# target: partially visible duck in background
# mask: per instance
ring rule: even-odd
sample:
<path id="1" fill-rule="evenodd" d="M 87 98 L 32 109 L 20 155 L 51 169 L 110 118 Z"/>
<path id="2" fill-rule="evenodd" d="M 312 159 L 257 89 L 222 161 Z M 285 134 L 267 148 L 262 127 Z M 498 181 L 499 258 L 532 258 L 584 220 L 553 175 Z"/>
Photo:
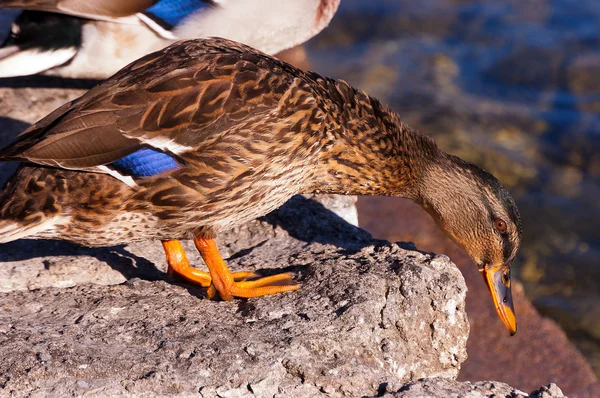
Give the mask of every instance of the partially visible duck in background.
<path id="1" fill-rule="evenodd" d="M 72 78 L 88 78 L 105 79 L 127 64 L 149 53 L 160 49 L 179 39 L 219 36 L 247 44 L 269 54 L 275 54 L 307 41 L 327 26 L 338 8 L 340 0 L 137 0 L 130 1 L 115 0 L 8 0 L 0 2 L 0 7 L 25 9 L 12 23 L 10 34 L 0 49 L 0 77 L 15 77 L 41 73 Z"/>

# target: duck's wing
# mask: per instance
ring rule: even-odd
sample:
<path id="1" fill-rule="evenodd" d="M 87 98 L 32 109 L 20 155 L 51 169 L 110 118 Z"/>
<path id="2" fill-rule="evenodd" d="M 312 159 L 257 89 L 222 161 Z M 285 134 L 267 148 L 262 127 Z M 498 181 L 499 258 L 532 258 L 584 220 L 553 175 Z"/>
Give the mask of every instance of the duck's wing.
<path id="1" fill-rule="evenodd" d="M 87 0 L 0 0 L 0 8 L 16 8 L 28 10 L 34 10 L 61 13 L 91 19 L 109 19 L 125 17 L 145 10 L 153 5 L 158 0 L 95 0 L 91 1 Z"/>
<path id="2" fill-rule="evenodd" d="M 222 39 L 206 39 L 182 42 L 137 60 L 80 98 L 64 105 L 22 133 L 12 145 L 0 151 L 0 159 L 25 161 L 37 164 L 69 169 L 108 172 L 100 166 L 109 165 L 139 151 L 148 149 L 168 156 L 177 163 L 185 162 L 186 156 L 201 152 L 227 134 L 238 134 L 240 139 L 250 139 L 252 129 L 259 125 L 263 130 L 269 127 L 268 122 L 286 123 L 286 116 L 279 101 L 294 84 L 295 96 L 302 94 L 302 82 L 286 69 L 292 67 L 242 45 Z M 312 101 L 305 93 L 301 101 Z"/>

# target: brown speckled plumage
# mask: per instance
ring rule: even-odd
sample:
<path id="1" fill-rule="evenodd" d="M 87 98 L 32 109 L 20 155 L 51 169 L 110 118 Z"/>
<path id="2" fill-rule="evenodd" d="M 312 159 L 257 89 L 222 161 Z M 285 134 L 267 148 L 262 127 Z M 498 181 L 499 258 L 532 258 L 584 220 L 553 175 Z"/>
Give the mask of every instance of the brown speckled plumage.
<path id="1" fill-rule="evenodd" d="M 92 245 L 136 239 L 180 239 L 201 233 L 213 236 L 216 230 L 258 217 L 278 207 L 292 195 L 301 192 L 342 192 L 352 194 L 409 194 L 415 155 L 433 155 L 437 150 L 432 140 L 411 131 L 377 101 L 341 82 L 322 78 L 231 42 L 216 40 L 189 41 L 140 59 L 79 99 L 62 107 L 29 129 L 13 145 L 2 152 L 3 158 L 23 160 L 52 167 L 87 170 L 95 173 L 25 167 L 20 170 L 17 179 L 27 186 L 25 195 L 37 195 L 39 203 L 48 201 L 57 204 L 59 211 L 36 205 L 27 211 L 37 214 L 27 219 L 37 221 L 57 214 L 71 216 L 70 223 L 57 225 L 53 232 L 45 231 L 43 237 L 62 236 L 81 244 Z M 138 180 L 135 190 L 110 176 L 97 173 L 96 166 L 107 164 L 149 144 L 159 146 L 167 141 L 172 149 L 194 148 L 176 155 L 186 167 L 159 176 Z M 106 228 L 114 215 L 122 212 L 145 214 L 152 227 L 141 233 L 129 234 L 123 229 Z M 17 194 L 2 205 L 2 219 L 18 212 L 14 207 L 23 205 L 24 198 Z M 68 182 L 65 193 L 57 191 L 54 187 L 59 179 Z M 82 187 L 90 198 L 81 198 Z"/>
<path id="2" fill-rule="evenodd" d="M 323 78 L 311 72 L 305 72 L 241 44 L 217 38 L 181 42 L 136 61 L 77 100 L 63 106 L 24 132 L 12 145 L 0 152 L 0 159 L 25 161 L 0 196 L 0 242 L 23 237 L 66 239 L 89 246 L 123 243 L 139 239 L 175 239 L 216 236 L 217 231 L 269 213 L 295 194 L 316 192 L 373 195 L 400 195 L 421 203 L 451 238 L 464 248 L 479 265 L 510 265 L 520 244 L 521 226 L 514 201 L 493 175 L 441 151 L 431 139 L 407 127 L 396 115 L 373 98 L 341 81 Z M 155 148 L 175 158 L 181 167 L 149 177 L 130 177 L 107 175 L 111 163 L 143 148 Z M 497 229 L 498 219 L 506 224 L 506 230 Z"/>

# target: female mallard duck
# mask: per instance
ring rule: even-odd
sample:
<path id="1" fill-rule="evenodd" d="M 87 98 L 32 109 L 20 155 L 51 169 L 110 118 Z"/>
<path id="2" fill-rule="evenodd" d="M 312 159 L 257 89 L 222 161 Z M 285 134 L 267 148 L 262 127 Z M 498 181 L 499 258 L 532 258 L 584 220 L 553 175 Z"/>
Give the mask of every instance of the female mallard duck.
<path id="1" fill-rule="evenodd" d="M 407 197 L 422 205 L 453 240 L 462 246 L 481 268 L 498 313 L 511 333 L 517 331 L 510 290 L 510 265 L 521 243 L 521 223 L 515 202 L 494 176 L 437 148 L 433 140 L 410 129 L 392 112 L 375 99 L 341 81 L 323 78 L 314 73 L 305 72 L 246 46 L 223 39 L 216 38 L 181 42 L 134 62 L 81 97 L 61 107 L 25 131 L 14 143 L 0 152 L 0 159 L 24 161 L 0 196 L 0 243 L 26 237 L 62 239 L 89 246 L 104 246 L 144 239 L 162 240 L 170 271 L 209 288 L 209 297 L 218 292 L 222 299 L 259 296 L 298 289 L 288 273 L 249 281 L 250 273 L 231 273 L 220 256 L 214 240 L 218 231 L 266 214 L 297 193 L 336 193 L 358 195 L 394 195 Z M 190 267 L 178 240 L 192 238 L 209 270 L 209 274 Z"/>
<path id="2" fill-rule="evenodd" d="M 274 54 L 302 43 L 314 36 L 327 26 L 338 8 L 340 0 L 230 0 L 224 1 L 202 0 L 137 0 L 131 1 L 113 0 L 5 0 L 0 6 L 26 9 L 12 24 L 10 35 L 0 49 L 0 77 L 22 76 L 45 72 L 49 74 L 75 78 L 107 78 L 128 63 L 148 53 L 162 48 L 179 38 L 194 38 L 215 36 L 224 37 L 244 43 L 270 54 Z"/>

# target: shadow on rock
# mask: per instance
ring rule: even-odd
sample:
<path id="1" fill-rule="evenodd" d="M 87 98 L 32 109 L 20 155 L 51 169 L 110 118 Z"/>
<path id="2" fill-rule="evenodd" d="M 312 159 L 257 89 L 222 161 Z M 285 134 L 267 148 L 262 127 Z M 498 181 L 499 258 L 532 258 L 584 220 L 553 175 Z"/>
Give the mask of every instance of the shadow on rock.
<path id="1" fill-rule="evenodd" d="M 109 266 L 127 279 L 140 278 L 152 280 L 165 279 L 166 274 L 157 267 L 157 261 L 164 261 L 164 255 L 157 242 L 143 242 L 135 247 L 121 246 L 94 248 L 89 248 L 58 240 L 39 240 L 24 239 L 0 245 L 0 262 L 33 262 L 37 264 L 43 263 L 45 269 L 49 270 L 56 261 L 55 257 L 67 257 L 78 258 L 91 257 Z M 305 242 L 307 246 L 313 242 L 333 245 L 341 249 L 338 254 L 349 255 L 357 253 L 363 248 L 373 244 L 370 234 L 350 224 L 316 201 L 297 195 L 279 209 L 260 219 L 272 226 L 274 230 L 280 227 L 298 241 Z M 259 239 L 245 241 L 244 237 L 234 232 L 224 231 L 219 240 L 222 245 L 232 238 L 239 238 L 247 243 L 234 249 L 226 258 L 227 264 L 234 264 L 244 257 L 255 256 L 269 240 L 269 237 L 257 235 Z M 282 272 L 292 272 L 304 276 L 307 266 L 303 264 L 296 264 L 270 269 L 259 269 L 257 273 L 262 276 L 266 276 Z M 185 242 L 186 250 L 193 265 L 202 265 L 197 252 L 189 242 Z M 408 244 L 403 247 L 410 250 L 415 248 Z M 87 272 L 83 270 L 71 270 L 78 273 Z M 197 295 L 197 290 L 193 289 L 190 293 Z M 35 267 L 32 272 L 38 273 Z M 388 243 L 381 240 L 382 245 Z M 25 268 L 19 267 L 23 273 Z M 114 282 L 120 284 L 121 279 Z"/>
<path id="2" fill-rule="evenodd" d="M 105 263 L 115 270 L 119 272 L 127 279 L 137 277 L 149 280 L 155 280 L 164 279 L 165 274 L 156 268 L 155 264 L 147 259 L 137 255 L 127 250 L 122 246 L 107 247 L 99 248 L 90 248 L 81 246 L 64 241 L 22 239 L 17 241 L 0 244 L 0 263 L 22 261 L 37 258 L 63 256 L 73 256 L 77 257 L 86 256 L 93 257 L 100 261 Z M 46 269 L 50 264 L 47 259 L 44 262 Z"/>
<path id="3" fill-rule="evenodd" d="M 30 126 L 28 123 L 8 117 L 0 117 L 0 149 L 2 149 L 14 140 L 19 134 Z M 18 162 L 0 162 L 0 187 L 3 187 L 7 179 L 13 174 L 17 167 Z"/>
<path id="4" fill-rule="evenodd" d="M 275 227 L 280 227 L 286 231 L 294 238 L 309 243 L 315 242 L 323 244 L 331 244 L 347 250 L 349 255 L 355 253 L 373 242 L 369 233 L 349 223 L 316 201 L 296 195 L 278 209 L 259 219 L 267 222 Z"/>

